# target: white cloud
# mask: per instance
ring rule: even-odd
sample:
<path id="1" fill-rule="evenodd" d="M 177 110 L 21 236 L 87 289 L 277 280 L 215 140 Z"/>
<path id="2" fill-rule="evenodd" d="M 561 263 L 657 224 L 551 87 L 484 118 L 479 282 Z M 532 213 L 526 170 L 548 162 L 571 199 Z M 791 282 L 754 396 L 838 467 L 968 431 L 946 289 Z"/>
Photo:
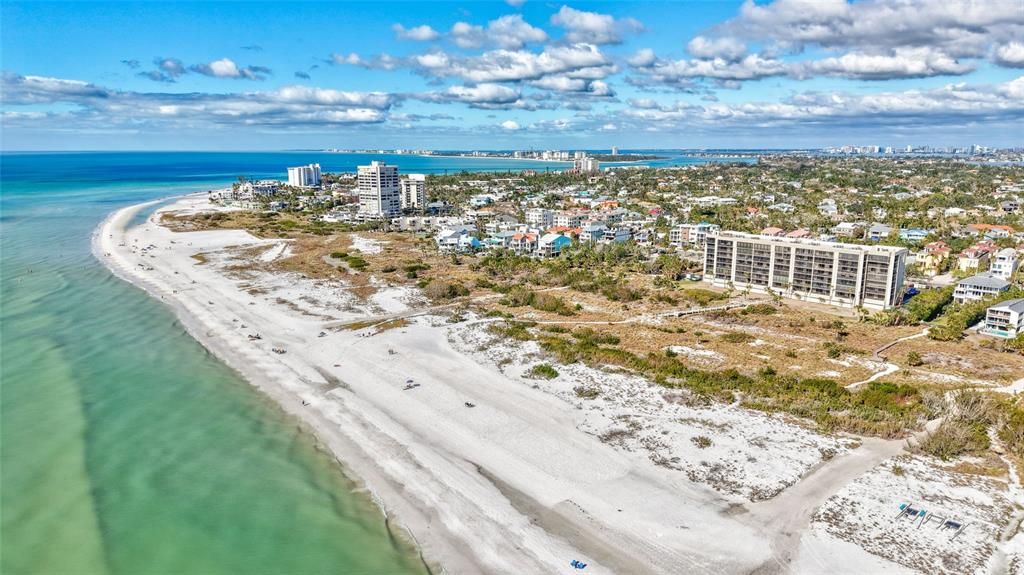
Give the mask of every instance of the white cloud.
<path id="1" fill-rule="evenodd" d="M 421 25 L 406 29 L 403 25 L 395 23 L 392 28 L 398 38 L 401 39 L 419 41 L 433 41 L 440 37 L 440 34 L 431 27 L 427 25 Z"/>
<path id="2" fill-rule="evenodd" d="M 439 77 L 457 76 L 471 83 L 497 82 L 515 82 L 540 79 L 549 75 L 565 75 L 578 78 L 602 79 L 616 70 L 610 60 L 594 45 L 577 44 L 565 46 L 549 46 L 539 53 L 523 50 L 492 50 L 476 56 L 464 56 L 444 55 L 450 64 L 445 67 L 429 67 L 413 61 L 425 73 Z M 442 58 L 439 52 L 433 59 Z"/>
<path id="3" fill-rule="evenodd" d="M 193 72 L 212 77 L 219 78 L 261 80 L 265 79 L 266 75 L 270 73 L 270 69 L 262 66 L 249 66 L 241 68 L 232 60 L 228 58 L 221 58 L 223 59 L 213 61 L 207 64 L 199 64 L 189 67 Z"/>
<path id="4" fill-rule="evenodd" d="M 644 26 L 638 21 L 631 18 L 616 19 L 609 15 L 577 10 L 563 4 L 559 11 L 551 17 L 551 23 L 566 30 L 565 40 L 573 43 L 608 44 L 621 44 L 624 33 L 642 31 Z"/>
<path id="5" fill-rule="evenodd" d="M 520 14 L 503 16 L 488 23 L 486 27 L 471 24 L 464 22 L 455 22 L 448 35 L 456 45 L 462 48 L 478 48 L 487 44 L 507 49 L 518 49 L 529 43 L 538 43 L 545 42 L 548 38 L 547 34 L 541 29 L 528 24 Z"/>
<path id="6" fill-rule="evenodd" d="M 1024 67 L 1024 43 L 1017 41 L 1012 41 L 996 48 L 993 55 L 993 61 L 1002 66 L 1006 67 L 1019 68 Z"/>
<path id="7" fill-rule="evenodd" d="M 513 131 L 520 129 L 520 125 L 516 122 L 512 120 L 507 120 L 499 124 L 503 129 Z"/>
<path id="8" fill-rule="evenodd" d="M 628 63 L 632 66 L 641 68 L 648 67 L 654 64 L 657 59 L 655 54 L 652 49 L 644 48 L 635 53 L 633 56 L 628 59 Z"/>
<path id="9" fill-rule="evenodd" d="M 540 43 L 546 41 L 548 36 L 542 29 L 532 26 L 524 21 L 520 14 L 503 16 L 489 23 L 487 30 L 487 35 L 492 42 L 500 47 L 508 49 L 517 49 L 529 43 Z"/>
<path id="10" fill-rule="evenodd" d="M 797 74 L 802 76 L 825 75 L 867 80 L 886 80 L 896 78 L 906 78 L 927 77 L 941 75 L 962 75 L 974 70 L 975 66 L 968 62 L 961 62 L 943 53 L 927 47 L 917 48 L 896 48 L 893 54 L 868 54 L 860 52 L 852 52 L 836 57 L 810 62 L 798 69 Z"/>
<path id="11" fill-rule="evenodd" d="M 721 58 L 730 61 L 736 61 L 746 55 L 747 49 L 745 44 L 741 41 L 737 39 L 729 37 L 713 38 L 710 39 L 704 36 L 695 36 L 687 45 L 687 51 L 696 58 L 707 59 Z"/>
<path id="12" fill-rule="evenodd" d="M 480 104 L 510 104 L 519 100 L 520 94 L 517 90 L 497 84 L 485 84 L 487 83 L 473 86 L 453 86 L 447 89 L 446 93 L 454 99 L 462 102 Z"/>

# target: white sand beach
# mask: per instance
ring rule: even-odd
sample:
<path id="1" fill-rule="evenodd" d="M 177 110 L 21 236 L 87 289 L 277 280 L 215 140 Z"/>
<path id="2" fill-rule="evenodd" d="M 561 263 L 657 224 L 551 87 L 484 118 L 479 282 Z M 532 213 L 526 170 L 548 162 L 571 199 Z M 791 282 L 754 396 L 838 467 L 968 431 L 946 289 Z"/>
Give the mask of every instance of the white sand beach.
<path id="1" fill-rule="evenodd" d="M 475 330 L 486 320 L 447 324 L 405 289 L 381 287 L 371 302 L 357 302 L 341 287 L 283 274 L 260 276 L 258 290 L 248 290 L 222 268 L 234 249 L 264 247 L 263 261 L 288 254 L 287 240 L 262 240 L 240 230 L 174 232 L 156 223 L 163 212 L 219 210 L 201 193 L 177 199 L 134 228 L 128 225 L 148 203 L 119 210 L 103 221 L 93 237 L 93 252 L 118 275 L 171 307 L 190 334 L 269 397 L 307 425 L 353 477 L 367 487 L 393 524 L 408 532 L 430 564 L 450 573 L 570 573 L 573 558 L 588 563 L 585 573 L 832 573 L 840 556 L 844 572 L 914 572 L 877 550 L 886 544 L 863 533 L 853 543 L 839 538 L 843 531 L 817 510 L 824 502 L 871 498 L 887 520 L 890 502 L 871 490 L 871 478 L 854 481 L 903 451 L 903 441 L 852 441 L 820 436 L 779 418 L 730 406 L 663 408 L 672 401 L 637 379 L 574 366 L 551 382 L 536 385 L 523 377 L 532 350 L 486 343 Z M 339 321 L 405 316 L 411 324 L 386 331 L 331 329 Z M 985 566 L 982 535 L 941 542 L 947 550 L 973 544 L 966 567 Z M 624 418 L 639 420 L 641 434 L 614 442 L 601 438 Z M 602 401 L 584 405 L 567 391 L 580 384 L 606 386 Z M 690 438 L 703 432 L 714 441 L 708 449 L 695 448 Z M 863 530 L 871 522 L 852 515 L 841 519 Z M 517 364 L 498 364 L 494 355 L 515 355 Z M 701 471 L 721 461 L 721 473 Z M 380 249 L 362 240 L 356 248 Z M 648 438 L 665 438 L 651 448 Z M 899 502 L 899 493 L 881 494 Z M 1020 554 L 1021 544 L 1004 552 Z M 418 387 L 404 389 L 410 378 Z"/>

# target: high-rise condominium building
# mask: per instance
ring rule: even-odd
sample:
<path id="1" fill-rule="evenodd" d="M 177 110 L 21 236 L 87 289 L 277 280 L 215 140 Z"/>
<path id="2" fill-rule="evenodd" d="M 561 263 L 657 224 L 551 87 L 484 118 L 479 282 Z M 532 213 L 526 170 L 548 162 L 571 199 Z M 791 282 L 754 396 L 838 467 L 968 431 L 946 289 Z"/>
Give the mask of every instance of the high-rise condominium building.
<path id="1" fill-rule="evenodd" d="M 595 173 L 599 171 L 599 161 L 591 157 L 582 157 L 574 161 L 574 169 L 580 173 Z"/>
<path id="2" fill-rule="evenodd" d="M 424 174 L 410 174 L 400 180 L 401 207 L 403 210 L 408 209 L 420 210 L 424 208 L 426 203 L 425 185 L 426 177 Z"/>
<path id="3" fill-rule="evenodd" d="M 358 167 L 357 181 L 359 196 L 359 209 L 358 214 L 361 219 L 377 219 L 394 217 L 400 214 L 402 205 L 399 184 L 398 166 L 390 165 L 380 161 L 372 161 L 370 165 Z"/>
<path id="4" fill-rule="evenodd" d="M 287 168 L 288 178 L 288 184 L 292 186 L 301 187 L 307 187 L 318 186 L 321 181 L 321 170 L 319 164 L 310 164 L 305 166 L 293 167 Z"/>
<path id="5" fill-rule="evenodd" d="M 731 285 L 738 289 L 765 293 L 770 289 L 783 296 L 814 302 L 850 307 L 861 306 L 872 309 L 888 309 L 901 303 L 907 253 L 907 249 L 885 246 L 847 244 L 806 239 L 764 236 L 728 231 L 707 234 L 705 248 L 705 280 L 721 286 Z"/>

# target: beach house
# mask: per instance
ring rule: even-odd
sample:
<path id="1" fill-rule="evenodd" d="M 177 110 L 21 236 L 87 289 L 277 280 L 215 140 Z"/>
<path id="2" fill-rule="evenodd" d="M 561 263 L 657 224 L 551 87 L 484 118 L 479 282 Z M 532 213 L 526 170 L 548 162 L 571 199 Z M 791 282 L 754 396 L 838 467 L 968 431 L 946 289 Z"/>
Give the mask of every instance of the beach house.
<path id="1" fill-rule="evenodd" d="M 979 274 L 975 275 L 958 282 L 954 291 L 953 298 L 956 303 L 964 303 L 970 301 L 979 301 L 1008 290 L 1010 286 L 1009 282 L 993 275 L 989 272 Z"/>
<path id="2" fill-rule="evenodd" d="M 1011 299 L 992 306 L 987 309 L 984 327 L 981 332 L 988 335 L 1006 338 L 1015 338 L 1019 334 L 1024 333 L 1024 299 Z"/>

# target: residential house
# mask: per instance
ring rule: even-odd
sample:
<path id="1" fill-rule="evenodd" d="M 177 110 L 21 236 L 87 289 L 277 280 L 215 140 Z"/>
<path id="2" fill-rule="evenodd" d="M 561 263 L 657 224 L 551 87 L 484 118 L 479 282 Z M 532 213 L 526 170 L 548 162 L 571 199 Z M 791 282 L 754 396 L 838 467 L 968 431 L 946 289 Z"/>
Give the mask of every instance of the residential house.
<path id="1" fill-rule="evenodd" d="M 838 238 L 860 238 L 864 230 L 862 224 L 855 222 L 842 222 L 832 228 L 832 234 Z"/>
<path id="2" fill-rule="evenodd" d="M 537 249 L 538 238 L 537 234 L 526 232 L 520 232 L 513 235 L 509 241 L 508 248 L 513 252 L 519 255 L 528 255 L 533 253 Z"/>
<path id="3" fill-rule="evenodd" d="M 1014 228 L 1005 225 L 983 224 L 969 224 L 967 227 L 969 233 L 973 235 L 981 235 L 988 239 L 993 239 L 1008 238 L 1014 234 Z"/>
<path id="4" fill-rule="evenodd" d="M 607 243 L 618 242 L 620 243 L 629 240 L 632 234 L 629 228 L 605 228 L 602 240 Z"/>
<path id="5" fill-rule="evenodd" d="M 942 272 L 944 262 L 950 257 L 951 249 L 944 241 L 936 241 L 925 245 L 921 252 L 917 254 L 916 261 L 917 265 L 921 268 L 923 275 L 932 277 Z"/>
<path id="6" fill-rule="evenodd" d="M 551 209 L 537 208 L 530 208 L 525 211 L 525 221 L 529 226 L 545 229 L 553 225 L 554 213 Z"/>
<path id="7" fill-rule="evenodd" d="M 761 231 L 761 235 L 772 237 L 781 237 L 785 236 L 786 232 L 782 228 L 774 227 L 767 227 Z"/>
<path id="8" fill-rule="evenodd" d="M 482 248 L 482 245 L 477 238 L 472 235 L 476 230 L 473 226 L 465 225 L 461 225 L 443 229 L 434 237 L 440 251 L 471 251 Z"/>
<path id="9" fill-rule="evenodd" d="M 704 222 L 698 223 L 689 223 L 679 224 L 673 227 L 669 233 L 669 240 L 671 245 L 678 247 L 692 246 L 702 248 L 706 241 L 707 234 L 719 232 L 720 228 L 717 224 L 711 224 Z"/>
<path id="10" fill-rule="evenodd" d="M 879 241 L 889 237 L 892 232 L 892 227 L 888 225 L 880 223 L 874 223 L 867 229 L 867 239 L 874 241 Z"/>
<path id="11" fill-rule="evenodd" d="M 579 238 L 580 242 L 587 243 L 599 241 L 604 237 L 604 233 L 607 227 L 604 223 L 592 223 L 582 227 L 580 231 Z"/>
<path id="12" fill-rule="evenodd" d="M 932 232 L 928 230 L 920 228 L 907 228 L 899 230 L 899 238 L 904 241 L 911 242 L 920 242 L 925 240 Z"/>
<path id="13" fill-rule="evenodd" d="M 955 303 L 964 303 L 970 301 L 979 301 L 1008 290 L 1010 286 L 1009 282 L 993 275 L 989 272 L 979 274 L 975 275 L 958 282 L 953 295 Z"/>
<path id="14" fill-rule="evenodd" d="M 984 327 L 981 332 L 988 335 L 1007 338 L 1014 338 L 1024 332 L 1024 299 L 1017 298 L 1005 301 L 987 308 Z"/>
<path id="15" fill-rule="evenodd" d="M 1018 268 L 1019 262 L 1018 254 L 1016 250 L 1012 248 L 1005 248 L 996 252 L 991 261 L 990 270 L 996 276 L 1008 281 L 1012 279 Z"/>
<path id="16" fill-rule="evenodd" d="M 797 229 L 785 234 L 785 238 L 805 239 L 812 238 L 814 234 L 806 229 Z"/>
<path id="17" fill-rule="evenodd" d="M 963 272 L 978 271 L 982 271 L 987 270 L 991 255 L 995 249 L 995 245 L 990 241 L 984 240 L 963 250 L 958 257 L 958 269 Z"/>
<path id="18" fill-rule="evenodd" d="M 537 245 L 537 254 L 542 257 L 555 257 L 559 256 L 562 250 L 571 244 L 570 238 L 559 234 L 548 233 L 541 237 Z"/>

